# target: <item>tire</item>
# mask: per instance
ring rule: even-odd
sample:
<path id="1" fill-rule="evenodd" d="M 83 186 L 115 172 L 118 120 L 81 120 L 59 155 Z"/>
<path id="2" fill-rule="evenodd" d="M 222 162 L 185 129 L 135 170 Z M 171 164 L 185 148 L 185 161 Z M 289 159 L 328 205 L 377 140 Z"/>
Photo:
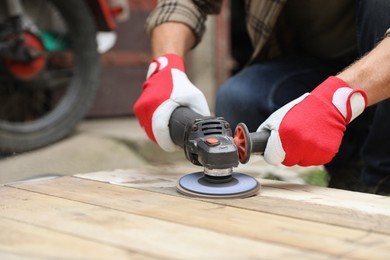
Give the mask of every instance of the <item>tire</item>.
<path id="1" fill-rule="evenodd" d="M 45 3 L 50 5 L 55 8 L 66 26 L 67 30 L 67 36 L 70 43 L 73 63 L 71 74 L 60 91 L 62 94 L 58 101 L 43 113 L 35 118 L 26 120 L 10 120 L 7 118 L 0 118 L 0 154 L 6 155 L 29 151 L 54 143 L 70 135 L 77 125 L 88 112 L 94 98 L 97 90 L 100 67 L 99 64 L 99 56 L 97 51 L 95 22 L 91 14 L 84 1 L 76 0 L 46 0 Z M 32 93 L 31 89 L 45 84 L 45 78 L 41 76 L 36 79 L 32 82 L 20 82 L 16 80 L 8 78 L 9 82 L 17 82 L 25 88 L 30 84 L 28 92 Z M 43 90 L 44 96 L 48 94 L 53 100 L 53 95 L 50 88 Z M 29 102 L 38 102 L 39 99 L 32 95 Z M 50 72 L 44 72 L 54 77 Z"/>

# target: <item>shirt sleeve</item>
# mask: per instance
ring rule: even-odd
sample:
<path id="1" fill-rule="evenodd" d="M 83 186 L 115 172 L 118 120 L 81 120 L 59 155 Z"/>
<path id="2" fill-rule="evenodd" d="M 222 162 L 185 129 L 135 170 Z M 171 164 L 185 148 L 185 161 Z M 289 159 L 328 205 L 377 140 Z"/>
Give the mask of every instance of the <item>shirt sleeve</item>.
<path id="1" fill-rule="evenodd" d="M 194 33 L 196 38 L 196 43 L 199 43 L 204 33 L 205 29 L 205 22 L 208 14 L 218 14 L 221 8 L 222 0 L 159 0 L 157 5 L 155 9 L 151 12 L 146 22 L 146 28 L 149 35 L 153 29 L 157 26 L 164 23 L 169 22 L 177 22 L 182 23 L 190 27 Z"/>

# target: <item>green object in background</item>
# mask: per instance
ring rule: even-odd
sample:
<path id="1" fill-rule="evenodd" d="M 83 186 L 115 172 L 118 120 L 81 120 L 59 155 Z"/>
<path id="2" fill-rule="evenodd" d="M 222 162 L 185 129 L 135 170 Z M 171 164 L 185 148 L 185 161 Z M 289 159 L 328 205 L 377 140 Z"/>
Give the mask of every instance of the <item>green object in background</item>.
<path id="1" fill-rule="evenodd" d="M 319 169 L 317 170 L 310 171 L 301 175 L 305 180 L 307 184 L 312 185 L 324 187 L 327 187 L 329 179 L 329 177 L 326 171 L 324 170 Z"/>
<path id="2" fill-rule="evenodd" d="M 46 32 L 40 32 L 39 35 L 40 39 L 41 39 L 46 50 L 51 52 L 60 51 L 65 51 L 70 49 L 70 42 L 67 36 L 54 33 Z"/>

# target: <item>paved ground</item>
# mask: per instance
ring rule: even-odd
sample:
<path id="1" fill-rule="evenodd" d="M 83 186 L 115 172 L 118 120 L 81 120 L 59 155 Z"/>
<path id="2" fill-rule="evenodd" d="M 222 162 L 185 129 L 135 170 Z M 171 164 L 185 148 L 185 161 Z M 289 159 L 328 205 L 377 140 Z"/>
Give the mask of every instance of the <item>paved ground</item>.
<path id="1" fill-rule="evenodd" d="M 74 134 L 62 141 L 52 145 L 35 151 L 6 158 L 0 159 L 0 183 L 7 183 L 27 179 L 41 177 L 49 175 L 64 175 L 121 169 L 151 168 L 160 171 L 162 164 L 166 170 L 167 165 L 172 167 L 185 166 L 188 172 L 183 172 L 183 175 L 194 171 L 202 171 L 200 167 L 191 165 L 185 158 L 182 150 L 172 153 L 165 152 L 147 138 L 135 118 L 125 118 L 90 120 L 83 121 L 76 130 Z M 270 177 L 297 183 L 304 183 L 307 176 L 311 176 L 318 168 L 297 168 L 275 167 L 267 165 L 260 156 L 252 156 L 248 164 L 239 166 L 236 170 L 253 176 Z"/>

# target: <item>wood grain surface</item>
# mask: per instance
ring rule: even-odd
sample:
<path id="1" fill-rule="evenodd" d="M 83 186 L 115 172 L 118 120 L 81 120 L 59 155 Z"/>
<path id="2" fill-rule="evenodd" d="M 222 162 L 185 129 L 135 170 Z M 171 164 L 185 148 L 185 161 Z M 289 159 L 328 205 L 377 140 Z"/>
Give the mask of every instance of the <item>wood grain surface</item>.
<path id="1" fill-rule="evenodd" d="M 129 170 L 86 174 L 72 177 L 61 177 L 8 184 L 0 187 L 0 259 L 14 258 L 113 259 L 296 259 L 348 258 L 365 259 L 388 259 L 390 248 L 390 210 L 388 197 L 351 192 L 265 180 L 259 180 L 262 184 L 262 190 L 258 195 L 245 199 L 218 200 L 189 198 L 179 194 L 175 189 L 177 176 L 168 174 L 152 175 L 147 172 Z"/>

